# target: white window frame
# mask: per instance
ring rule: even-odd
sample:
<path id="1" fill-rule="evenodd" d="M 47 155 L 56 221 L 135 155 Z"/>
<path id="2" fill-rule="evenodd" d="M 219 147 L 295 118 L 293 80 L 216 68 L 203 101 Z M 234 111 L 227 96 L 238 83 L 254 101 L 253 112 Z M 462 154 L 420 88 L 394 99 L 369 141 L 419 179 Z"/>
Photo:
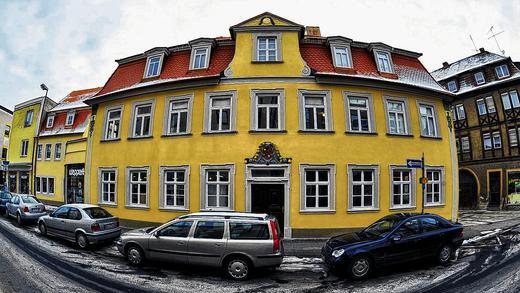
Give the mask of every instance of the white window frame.
<path id="1" fill-rule="evenodd" d="M 126 167 L 126 180 L 125 184 L 126 188 L 125 197 L 125 206 L 129 208 L 149 208 L 150 200 L 150 182 L 151 184 L 150 175 L 150 168 L 147 166 L 143 167 Z M 131 174 L 134 172 L 147 172 L 147 181 L 138 181 L 134 184 L 146 184 L 146 204 L 140 203 L 134 204 L 131 200 L 131 185 L 135 183 L 131 179 Z M 138 202 L 140 200 L 138 196 Z"/>
<path id="2" fill-rule="evenodd" d="M 160 166 L 159 169 L 160 178 L 159 193 L 159 207 L 161 210 L 180 211 L 189 211 L 189 202 L 190 196 L 189 187 L 190 169 L 190 165 L 180 165 L 178 166 Z M 179 185 L 179 181 L 171 182 L 171 183 L 166 181 L 166 172 L 184 172 L 184 182 L 181 183 L 184 187 L 184 205 L 166 205 L 167 199 L 166 188 L 166 184 L 170 184 Z M 174 202 L 177 196 L 176 189 L 175 188 Z"/>
<path id="3" fill-rule="evenodd" d="M 455 104 L 455 109 L 456 119 L 453 120 L 464 120 L 466 119 L 466 115 L 464 105 L 462 104 L 457 104 L 456 106 Z M 461 112 L 463 117 L 460 116 Z"/>
<path id="4" fill-rule="evenodd" d="M 351 51 L 350 46 L 346 45 L 333 45 L 332 47 L 331 45 L 331 50 L 333 62 L 334 67 L 341 68 L 353 68 L 353 65 Z M 346 53 L 346 60 L 347 64 L 340 64 L 337 59 L 338 49 L 344 49 Z"/>
<path id="5" fill-rule="evenodd" d="M 189 95 L 184 95 L 169 97 L 166 98 L 165 103 L 165 112 L 163 126 L 164 124 L 163 133 L 164 136 L 179 136 L 191 134 L 192 113 L 194 94 L 187 94 Z M 170 126 L 172 122 L 171 117 L 174 112 L 178 113 L 185 112 L 187 113 L 186 118 L 186 131 L 182 132 L 170 132 Z M 185 111 L 172 110 L 172 103 L 187 103 L 187 107 Z M 176 126 L 180 131 L 180 123 Z M 178 121 L 180 121 L 180 115 L 178 115 Z"/>
<path id="6" fill-rule="evenodd" d="M 103 205 L 117 206 L 118 198 L 118 168 L 116 167 L 99 167 L 98 170 L 98 204 Z M 104 198 L 104 190 L 103 186 L 105 183 L 108 184 L 114 184 L 114 201 L 105 201 Z M 115 177 L 114 176 L 114 181 L 108 180 L 110 181 L 105 181 L 103 175 L 103 174 L 107 172 L 113 172 Z"/>
<path id="7" fill-rule="evenodd" d="M 56 181 L 55 177 L 51 176 L 37 176 L 36 179 L 35 184 L 36 194 L 41 195 L 49 196 L 53 196 L 55 195 L 56 187 Z M 49 188 L 50 186 L 50 184 L 49 184 L 52 179 L 53 183 L 53 190 L 51 193 Z M 43 190 L 43 181 L 45 181 L 46 190 L 44 193 Z"/>
<path id="8" fill-rule="evenodd" d="M 333 212 L 335 211 L 336 193 L 335 176 L 336 178 L 336 168 L 335 164 L 300 164 L 299 168 L 300 182 L 300 212 L 310 212 L 314 213 Z M 316 205 L 318 205 L 319 191 L 318 185 L 324 185 L 326 183 L 328 187 L 328 194 L 327 207 L 307 207 L 306 202 L 306 188 L 307 184 L 311 184 L 316 186 Z M 328 174 L 328 181 L 318 181 L 318 176 L 316 173 L 316 181 L 309 183 L 306 180 L 306 172 L 313 172 L 326 171 Z"/>
<path id="9" fill-rule="evenodd" d="M 129 138 L 148 138 L 153 136 L 153 130 L 154 130 L 153 126 L 155 107 L 155 100 L 148 100 L 144 101 L 134 102 L 132 108 L 131 122 L 130 129 Z M 141 133 L 140 135 L 135 135 L 135 130 L 137 118 L 142 117 L 144 122 L 145 116 L 150 116 L 150 122 L 149 133 L 145 135 Z M 136 110 L 140 107 L 145 107 L 150 105 L 151 109 L 150 114 L 145 114 L 137 115 L 138 111 Z M 141 123 L 141 131 L 143 128 L 144 123 Z"/>
<path id="10" fill-rule="evenodd" d="M 24 121 L 24 127 L 28 127 L 32 125 L 32 123 L 34 116 L 34 110 L 28 110 L 26 113 Z"/>
<path id="11" fill-rule="evenodd" d="M 492 145 L 493 149 L 501 149 L 502 147 L 501 135 L 500 131 L 493 131 L 492 134 Z"/>
<path id="12" fill-rule="evenodd" d="M 469 153 L 471 148 L 471 144 L 470 137 L 468 136 L 462 136 L 460 140 L 461 152 L 464 153 Z M 465 144 L 466 144 L 465 141 L 467 142 L 467 148 L 464 148 Z"/>
<path id="13" fill-rule="evenodd" d="M 486 115 L 487 113 L 487 106 L 483 98 L 479 98 L 481 99 L 477 99 L 476 103 L 477 107 L 477 111 L 479 115 L 479 116 Z M 484 108 L 481 108 L 482 107 Z"/>
<path id="14" fill-rule="evenodd" d="M 56 143 L 55 142 L 54 149 L 54 160 L 58 160 L 57 161 L 61 160 L 62 154 L 63 147 L 62 149 L 63 144 L 60 142 Z M 59 153 L 58 150 L 58 145 L 59 147 Z"/>
<path id="15" fill-rule="evenodd" d="M 407 168 L 407 166 L 395 165 L 390 165 L 389 172 L 390 170 L 390 209 L 412 209 L 416 208 L 416 188 L 417 190 L 416 181 L 416 169 Z M 403 189 L 403 185 L 409 184 L 409 193 L 410 198 L 409 200 L 409 204 L 394 204 L 394 184 L 398 184 L 401 186 L 401 190 L 400 197 L 402 203 L 404 194 Z M 393 175 L 394 171 L 399 172 L 406 171 L 410 172 L 409 180 L 407 181 L 399 180 L 401 181 L 394 181 L 394 177 Z M 402 178 L 402 172 L 400 176 Z"/>
<path id="16" fill-rule="evenodd" d="M 450 80 L 452 81 L 448 81 L 447 86 L 448 91 L 449 91 L 453 93 L 457 92 L 458 90 L 458 86 L 456 81 L 454 80 Z"/>
<path id="17" fill-rule="evenodd" d="M 496 113 L 496 107 L 495 102 L 493 96 L 488 96 L 484 98 L 484 99 L 486 106 L 487 111 L 489 114 L 494 113 Z"/>
<path id="18" fill-rule="evenodd" d="M 487 132 L 482 134 L 482 139 L 484 150 L 492 150 L 493 148 L 493 142 L 491 133 Z M 489 139 L 490 144 L 488 147 L 486 144 L 486 140 Z"/>
<path id="19" fill-rule="evenodd" d="M 504 110 L 508 110 L 513 109 L 520 108 L 520 98 L 517 90 L 510 90 L 505 92 L 501 93 L 501 98 Z M 517 99 L 513 99 L 512 95 L 514 95 Z"/>
<path id="20" fill-rule="evenodd" d="M 347 212 L 357 212 L 372 211 L 379 210 L 379 206 L 380 202 L 379 182 L 380 170 L 379 165 L 367 165 L 347 164 L 348 194 L 348 201 Z M 372 171 L 372 179 L 371 183 L 372 187 L 372 206 L 353 207 L 353 187 L 354 186 L 353 179 L 353 171 Z M 362 186 L 362 194 L 364 194 L 364 189 Z M 362 198 L 362 203 L 364 200 Z"/>
<path id="21" fill-rule="evenodd" d="M 53 154 L 52 149 L 53 151 L 52 146 L 52 144 L 47 143 L 46 145 L 45 143 L 45 147 L 44 152 L 45 150 L 44 157 L 46 161 L 48 161 L 52 159 L 52 152 Z M 49 150 L 49 156 L 47 156 L 47 150 Z"/>
<path id="22" fill-rule="evenodd" d="M 282 60 L 282 34 L 280 33 L 265 33 L 261 32 L 263 33 L 253 33 L 253 62 L 265 63 L 276 62 L 281 62 Z M 275 38 L 275 46 L 276 48 L 274 49 L 276 53 L 275 60 L 260 60 L 259 57 L 259 38 Z M 266 59 L 268 59 L 268 55 L 266 55 Z"/>
<path id="23" fill-rule="evenodd" d="M 46 128 L 50 128 L 53 127 L 55 116 L 54 114 L 50 114 L 47 116 L 46 127 Z"/>
<path id="24" fill-rule="evenodd" d="M 391 135 L 404 136 L 410 136 L 412 133 L 409 111 L 408 101 L 406 98 L 390 96 L 383 96 L 384 102 L 385 114 L 386 118 L 387 134 Z M 397 116 L 398 112 L 392 111 L 390 112 L 388 108 L 388 102 L 395 102 L 403 104 L 403 109 L 402 113 L 404 116 L 403 124 L 404 122 L 404 133 L 398 133 L 400 132 L 392 133 L 390 130 L 390 114 L 393 113 Z M 399 128 L 398 121 L 396 119 L 396 123 L 397 131 Z"/>
<path id="25" fill-rule="evenodd" d="M 509 141 L 509 145 L 512 147 L 517 147 L 519 142 L 518 141 L 518 140 L 520 136 L 520 128 L 509 128 L 508 131 Z M 513 138 L 514 136 L 514 140 Z"/>
<path id="26" fill-rule="evenodd" d="M 190 70 L 192 70 L 205 69 L 209 67 L 211 50 L 211 46 L 209 45 L 205 45 L 207 46 L 196 46 L 192 47 L 190 59 Z M 200 50 L 204 50 L 205 51 L 203 55 L 205 56 L 204 64 L 200 66 L 196 66 L 196 57 L 203 54 L 199 54 L 196 52 Z"/>
<path id="27" fill-rule="evenodd" d="M 67 114 L 65 124 L 65 126 L 72 126 L 74 124 L 75 116 L 76 112 L 74 111 L 69 111 Z M 70 122 L 68 121 L 71 120 Z"/>
<path id="28" fill-rule="evenodd" d="M 105 109 L 104 116 L 104 126 L 103 139 L 104 141 L 119 140 L 121 137 L 122 125 L 122 121 L 124 106 L 122 105 L 118 105 L 116 106 L 108 107 Z M 111 122 L 116 122 L 114 121 L 119 121 L 118 129 L 118 133 L 116 137 L 108 137 L 109 133 L 110 133 L 109 128 Z M 117 112 L 115 111 L 120 111 L 120 116 L 118 119 L 110 118 L 110 113 L 113 112 Z"/>
<path id="29" fill-rule="evenodd" d="M 501 64 L 503 65 L 496 66 L 495 69 L 496 74 L 498 79 L 500 79 L 505 78 L 510 76 L 509 68 L 508 68 L 507 64 Z"/>
<path id="30" fill-rule="evenodd" d="M 43 146 L 42 144 L 38 144 L 37 147 L 36 155 L 37 159 L 38 160 L 42 160 L 43 154 Z"/>
<path id="31" fill-rule="evenodd" d="M 220 92 L 210 92 L 205 94 L 204 107 L 204 133 L 225 133 L 236 132 L 236 123 L 237 101 L 237 91 L 222 91 Z M 230 130 L 211 130 L 211 117 L 212 113 L 211 103 L 212 99 L 226 98 L 224 97 L 231 97 L 230 105 L 231 109 L 230 110 Z M 221 128 L 221 122 L 218 128 Z"/>
<path id="32" fill-rule="evenodd" d="M 333 124 L 332 109 L 331 92 L 328 90 L 308 90 L 298 89 L 299 108 L 300 132 L 333 132 Z M 306 128 L 305 117 L 305 97 L 314 97 L 316 96 L 322 97 L 324 99 L 325 117 L 325 129 L 317 129 L 317 127 L 309 129 Z M 318 120 L 314 119 L 314 125 L 317 126 L 317 121 Z M 314 118 L 316 118 L 317 113 L 318 112 L 314 111 Z"/>
<path id="33" fill-rule="evenodd" d="M 150 78 L 159 76 L 161 73 L 164 56 L 164 54 L 154 54 L 147 57 L 147 59 L 145 69 L 143 76 L 143 78 Z M 151 65 L 151 59 L 158 57 L 159 57 L 159 62 L 157 72 L 157 74 L 153 74 L 149 75 L 148 73 Z"/>
<path id="34" fill-rule="evenodd" d="M 429 171 L 436 171 L 440 172 L 440 176 L 438 181 L 428 180 L 426 188 L 424 192 L 424 199 L 423 197 L 425 207 L 430 207 L 441 206 L 445 205 L 446 184 L 445 177 L 445 168 L 441 166 L 425 166 L 425 175 L 426 177 Z M 428 192 L 428 185 L 433 185 L 433 184 L 439 184 L 439 201 L 435 202 L 436 201 L 427 202 Z M 434 197 L 433 190 L 433 186 L 432 187 L 432 200 Z"/>
<path id="35" fill-rule="evenodd" d="M 374 53 L 375 62 L 377 66 L 379 72 L 393 74 L 395 73 L 394 66 L 392 58 L 391 53 L 390 51 L 382 50 L 374 50 L 373 49 Z M 381 66 L 379 56 L 380 54 L 385 55 L 386 55 L 388 63 L 389 63 L 390 70 L 387 70 Z"/>
<path id="36" fill-rule="evenodd" d="M 474 73 L 474 77 L 476 84 L 477 85 L 481 85 L 485 83 L 486 83 L 485 76 L 484 78 L 484 73 L 481 71 Z"/>
<path id="37" fill-rule="evenodd" d="M 441 137 L 439 124 L 438 113 L 436 105 L 433 103 L 428 102 L 424 101 L 417 101 L 417 107 L 418 111 L 420 128 L 421 136 L 426 137 L 440 138 Z M 422 119 L 423 115 L 427 120 L 429 119 L 433 120 L 433 134 L 431 130 L 427 132 L 429 133 L 424 133 L 423 130 L 423 123 Z M 425 115 L 421 114 L 421 107 L 431 108 L 433 116 Z M 429 130 L 429 124 L 428 126 L 428 130 Z"/>
<path id="38" fill-rule="evenodd" d="M 218 210 L 227 211 L 233 211 L 235 204 L 234 192 L 235 180 L 235 164 L 210 165 L 206 164 L 202 164 L 200 168 L 200 209 L 208 211 Z M 207 182 L 207 173 L 211 171 L 227 171 L 229 175 L 228 176 L 229 182 L 226 184 L 229 184 L 228 189 L 228 207 L 208 207 Z M 220 188 L 217 188 L 217 203 L 218 201 L 218 193 Z M 217 180 L 215 184 L 219 184 Z"/>
<path id="39" fill-rule="evenodd" d="M 284 89 L 252 89 L 251 92 L 251 102 L 250 125 L 250 130 L 253 131 L 264 132 L 268 132 L 285 131 L 285 93 Z M 267 111 L 266 122 L 266 128 L 258 128 L 259 123 L 258 110 L 261 107 L 269 109 L 272 108 L 277 108 L 278 118 L 278 128 L 270 128 L 269 123 L 270 111 Z M 261 105 L 257 102 L 260 96 L 277 96 L 277 104 L 269 104 Z"/>
<path id="40" fill-rule="evenodd" d="M 346 124 L 346 132 L 357 133 L 376 133 L 376 128 L 374 107 L 373 98 L 370 93 L 362 93 L 345 91 L 343 92 L 344 100 L 345 116 Z M 353 129 L 351 123 L 351 116 L 350 114 L 351 110 L 356 110 L 358 114 L 358 118 L 360 113 L 363 109 L 359 107 L 352 107 L 351 109 L 350 102 L 350 98 L 363 98 L 367 99 L 367 109 L 366 107 L 368 118 L 368 131 L 361 130 L 361 124 L 359 123 L 360 130 Z"/>
<path id="41" fill-rule="evenodd" d="M 29 140 L 27 139 L 23 139 L 21 142 L 20 158 L 21 157 L 27 157 L 28 153 L 29 144 Z"/>

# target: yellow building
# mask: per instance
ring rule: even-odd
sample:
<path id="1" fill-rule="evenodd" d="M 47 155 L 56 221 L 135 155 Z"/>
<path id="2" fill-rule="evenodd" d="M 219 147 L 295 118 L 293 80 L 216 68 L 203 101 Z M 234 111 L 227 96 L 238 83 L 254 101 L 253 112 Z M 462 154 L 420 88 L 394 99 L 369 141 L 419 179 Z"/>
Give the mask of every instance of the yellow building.
<path id="1" fill-rule="evenodd" d="M 46 112 L 56 105 L 54 101 L 45 96 L 32 99 L 28 101 L 16 105 L 13 114 L 8 153 L 9 163 L 7 168 L 8 174 L 8 186 L 10 191 L 14 193 L 29 194 L 34 194 L 33 181 L 34 172 L 32 167 L 34 162 L 35 154 L 35 146 L 38 140 L 39 125 L 43 116 L 45 116 Z"/>
<path id="2" fill-rule="evenodd" d="M 34 166 L 35 174 L 35 194 L 43 201 L 50 204 L 77 203 L 84 203 L 84 180 L 88 130 L 91 116 L 91 108 L 83 102 L 97 93 L 101 89 L 99 88 L 72 91 L 45 115 L 40 128 L 39 137 L 36 149 L 36 158 Z"/>
<path id="3" fill-rule="evenodd" d="M 178 215 L 203 210 L 266 212 L 275 215 L 282 224 L 285 237 L 323 236 L 362 227 L 387 214 L 397 212 L 420 212 L 423 201 L 420 183 L 421 170 L 407 168 L 406 159 L 420 159 L 424 152 L 426 167 L 425 210 L 455 220 L 457 215 L 457 170 L 453 136 L 446 106 L 452 96 L 436 83 L 418 59 L 421 54 L 378 43 L 363 43 L 343 37 L 321 37 L 318 28 L 306 28 L 293 22 L 265 12 L 230 28 L 231 38 L 200 38 L 179 46 L 154 48 L 141 54 L 117 60 L 119 66 L 96 96 L 87 101 L 93 108 L 93 121 L 87 157 L 87 201 L 104 206 L 127 225 L 141 225 L 166 221 Z"/>

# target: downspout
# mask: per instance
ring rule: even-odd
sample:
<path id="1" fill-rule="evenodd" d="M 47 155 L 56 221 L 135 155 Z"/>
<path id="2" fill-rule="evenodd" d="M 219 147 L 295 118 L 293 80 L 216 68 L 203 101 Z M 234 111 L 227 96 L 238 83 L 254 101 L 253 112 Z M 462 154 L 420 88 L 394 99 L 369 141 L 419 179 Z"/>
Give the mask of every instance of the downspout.
<path id="1" fill-rule="evenodd" d="M 452 110 L 451 112 L 451 107 L 449 104 L 445 104 L 446 116 L 448 124 L 449 132 L 450 152 L 452 171 L 452 212 L 451 219 L 454 223 L 458 221 L 459 196 L 459 185 L 458 170 L 459 170 L 457 153 L 455 141 L 454 136 L 454 132 L 453 121 L 451 116 Z"/>
<path id="2" fill-rule="evenodd" d="M 37 160 L 36 156 L 37 148 L 39 140 L 40 127 L 41 119 L 45 110 L 44 108 L 47 97 L 46 95 L 42 100 L 41 104 L 40 105 L 40 111 L 36 125 L 36 127 L 33 146 L 33 154 L 32 158 L 33 164 L 33 172 L 32 181 L 30 185 L 31 189 L 29 193 L 33 190 L 35 197 L 36 195 L 35 182 L 36 182 Z M 42 149 L 42 158 L 43 156 L 43 147 Z"/>
<path id="3" fill-rule="evenodd" d="M 93 105 L 92 107 L 90 121 L 88 129 L 87 140 L 87 144 L 85 166 L 85 177 L 84 188 L 85 190 L 84 195 L 85 203 L 92 203 L 91 196 L 91 173 L 92 175 L 91 169 L 92 147 L 93 135 L 98 105 Z"/>

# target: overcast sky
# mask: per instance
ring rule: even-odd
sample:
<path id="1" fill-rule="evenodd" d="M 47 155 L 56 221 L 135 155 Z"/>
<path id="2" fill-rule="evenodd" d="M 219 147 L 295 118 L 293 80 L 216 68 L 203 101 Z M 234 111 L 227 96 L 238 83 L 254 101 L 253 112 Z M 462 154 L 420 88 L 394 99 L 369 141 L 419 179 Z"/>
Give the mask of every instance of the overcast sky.
<path id="1" fill-rule="evenodd" d="M 233 0 L 205 1 L 192 0 L 186 1 L 16 1 L 0 0 L 0 104 L 12 109 L 14 105 L 43 94 L 39 86 L 43 81 L 49 88 L 49 96 L 58 102 L 72 90 L 103 85 L 116 67 L 114 60 L 145 51 L 153 47 L 177 45 L 199 37 L 228 36 L 230 26 L 265 11 L 269 11 L 303 25 L 319 25 L 323 36 L 340 35 L 360 41 L 372 42 L 379 41 L 393 46 L 423 53 L 422 61 L 429 70 L 437 69 L 445 61 L 452 62 L 474 53 L 474 48 L 469 37 L 471 33 L 478 49 L 482 47 L 494 52 L 498 52 L 495 42 L 488 39 L 490 26 L 494 26 L 496 32 L 506 31 L 497 37 L 506 54 L 516 60 L 520 59 L 520 0 L 487 1 L 479 0 L 457 1 L 453 0 L 421 1 L 369 1 L 326 0 L 310 1 L 263 0 L 259 1 Z"/>

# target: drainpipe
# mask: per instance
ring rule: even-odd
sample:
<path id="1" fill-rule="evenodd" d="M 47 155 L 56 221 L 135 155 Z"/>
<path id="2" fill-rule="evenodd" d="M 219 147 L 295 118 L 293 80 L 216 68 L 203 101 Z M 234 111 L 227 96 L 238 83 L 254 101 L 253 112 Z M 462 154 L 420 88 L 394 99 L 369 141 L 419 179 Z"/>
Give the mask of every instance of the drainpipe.
<path id="1" fill-rule="evenodd" d="M 39 140 L 39 137 L 41 122 L 42 117 L 45 110 L 44 108 L 47 97 L 47 95 L 48 89 L 47 89 L 44 97 L 41 102 L 40 107 L 40 111 L 36 125 L 36 132 L 34 137 L 32 162 L 33 166 L 32 182 L 30 185 L 31 190 L 34 194 L 36 197 L 36 191 L 35 187 L 37 166 L 37 148 Z M 42 159 L 43 157 L 43 146 L 42 148 Z"/>

